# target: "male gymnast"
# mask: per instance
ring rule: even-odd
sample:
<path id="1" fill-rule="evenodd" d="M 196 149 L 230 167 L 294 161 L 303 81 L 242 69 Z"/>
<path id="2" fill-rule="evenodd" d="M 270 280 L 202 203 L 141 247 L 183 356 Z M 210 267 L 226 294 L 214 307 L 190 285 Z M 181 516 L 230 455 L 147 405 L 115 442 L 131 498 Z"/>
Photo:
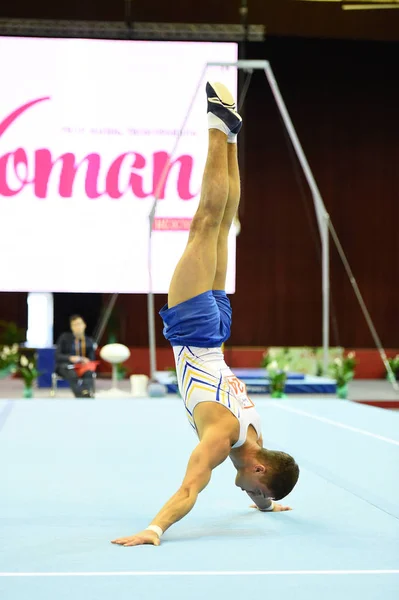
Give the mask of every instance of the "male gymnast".
<path id="1" fill-rule="evenodd" d="M 191 454 L 184 479 L 179 489 L 162 508 L 148 528 L 135 535 L 114 540 L 113 543 L 125 546 L 134 546 L 146 544 L 159 545 L 162 534 L 191 511 L 199 494 L 209 483 L 213 469 L 230 458 L 237 472 L 235 484 L 248 494 L 254 503 L 253 507 L 266 512 L 277 512 L 291 509 L 276 502 L 290 493 L 298 480 L 299 469 L 294 459 L 288 454 L 263 448 L 260 418 L 252 401 L 248 398 L 245 385 L 236 378 L 225 362 L 221 346 L 230 336 L 232 310 L 225 289 L 228 254 L 228 238 L 231 225 L 237 213 L 240 196 L 240 184 L 236 140 L 243 121 L 237 112 L 233 97 L 223 84 L 208 82 L 206 88 L 208 103 L 209 146 L 198 209 L 192 221 L 187 245 L 173 275 L 168 296 L 168 303 L 160 312 L 164 325 L 164 334 L 173 347 L 177 371 L 179 389 L 185 405 L 187 416 L 199 439 L 199 443 Z"/>

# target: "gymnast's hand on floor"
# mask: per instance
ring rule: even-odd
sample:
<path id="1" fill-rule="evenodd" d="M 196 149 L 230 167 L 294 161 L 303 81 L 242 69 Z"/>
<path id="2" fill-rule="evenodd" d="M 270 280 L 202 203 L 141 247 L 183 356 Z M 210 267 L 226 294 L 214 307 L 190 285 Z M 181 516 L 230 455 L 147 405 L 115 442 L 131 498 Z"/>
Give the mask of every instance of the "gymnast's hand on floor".
<path id="1" fill-rule="evenodd" d="M 291 507 L 285 506 L 282 505 L 275 502 L 274 503 L 273 510 L 266 511 L 262 511 L 256 504 L 251 505 L 250 508 L 256 509 L 260 511 L 261 512 L 278 512 L 291 511 L 292 509 Z"/>
<path id="2" fill-rule="evenodd" d="M 112 541 L 113 544 L 115 544 L 127 547 L 134 546 L 150 544 L 150 545 L 159 546 L 160 544 L 160 540 L 159 536 L 154 532 L 149 530 L 145 530 L 137 534 L 129 537 L 120 538 Z"/>

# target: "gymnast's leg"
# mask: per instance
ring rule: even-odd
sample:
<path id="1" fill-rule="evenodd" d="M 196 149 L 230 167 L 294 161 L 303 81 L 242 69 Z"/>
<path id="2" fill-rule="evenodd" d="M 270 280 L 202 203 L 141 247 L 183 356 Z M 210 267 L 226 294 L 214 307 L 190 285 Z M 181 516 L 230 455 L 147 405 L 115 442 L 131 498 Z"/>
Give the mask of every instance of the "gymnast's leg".
<path id="1" fill-rule="evenodd" d="M 240 182 L 236 143 L 227 143 L 229 189 L 227 202 L 221 224 L 220 223 L 219 234 L 217 244 L 217 257 L 215 277 L 212 288 L 214 290 L 225 290 L 226 277 L 228 260 L 228 239 L 231 226 L 234 219 L 237 213 L 240 199 Z"/>
<path id="2" fill-rule="evenodd" d="M 211 85 L 207 83 L 209 141 L 208 154 L 202 184 L 200 204 L 191 225 L 188 243 L 183 255 L 176 268 L 169 288 L 168 303 L 169 309 L 200 294 L 213 289 L 217 272 L 219 236 L 220 229 L 224 218 L 230 192 L 229 168 L 230 154 L 233 150 L 228 150 L 227 137 L 241 128 L 241 118 L 236 112 L 233 98 L 227 89 L 221 84 Z M 227 221 L 230 217 L 230 208 L 222 231 L 227 228 Z"/>
<path id="3" fill-rule="evenodd" d="M 223 218 L 227 201 L 229 188 L 227 153 L 227 135 L 216 129 L 210 129 L 208 155 L 202 183 L 201 198 L 197 211 L 192 221 L 187 246 L 176 268 L 170 285 L 168 299 L 168 307 L 170 308 L 195 296 L 212 289 L 216 272 L 218 239 L 220 226 Z"/>

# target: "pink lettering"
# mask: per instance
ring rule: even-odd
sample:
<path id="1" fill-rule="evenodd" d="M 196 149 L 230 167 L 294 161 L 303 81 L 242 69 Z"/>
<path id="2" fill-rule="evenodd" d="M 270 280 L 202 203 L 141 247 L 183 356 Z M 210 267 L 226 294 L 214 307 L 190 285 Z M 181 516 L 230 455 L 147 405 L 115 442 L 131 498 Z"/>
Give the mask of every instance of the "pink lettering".
<path id="1" fill-rule="evenodd" d="M 131 172 L 129 182 L 122 192 L 119 187 L 120 183 L 120 172 L 124 162 L 127 157 L 133 157 L 131 169 L 143 169 L 146 165 L 145 158 L 140 154 L 131 152 L 129 153 L 125 153 L 116 158 L 111 165 L 106 178 L 106 189 L 109 196 L 116 199 L 124 195 L 130 187 L 137 198 L 145 198 L 151 195 L 152 192 L 146 193 L 143 188 L 143 176 Z"/>
<path id="2" fill-rule="evenodd" d="M 184 155 L 171 162 L 171 156 L 166 152 L 156 152 L 154 155 L 154 194 L 159 199 L 164 199 L 167 182 L 171 170 L 178 162 L 180 165 L 177 188 L 179 197 L 184 200 L 190 200 L 197 194 L 191 194 L 189 188 L 190 181 L 193 168 L 193 158 L 188 155 Z"/>
<path id="3" fill-rule="evenodd" d="M 32 185 L 35 196 L 42 199 L 48 198 L 50 181 L 53 179 L 58 188 L 59 195 L 63 198 L 71 198 L 76 192 L 76 176 L 85 167 L 84 178 L 85 193 L 87 197 L 93 199 L 106 195 L 113 199 L 118 199 L 130 192 L 137 198 L 143 199 L 155 195 L 160 199 L 164 199 L 171 171 L 177 179 L 177 194 L 183 200 L 191 200 L 197 194 L 190 191 L 190 184 L 194 164 L 193 157 L 186 154 L 173 160 L 167 152 L 159 151 L 152 154 L 152 161 L 137 152 L 126 152 L 116 157 L 108 168 L 104 168 L 100 154 L 90 153 L 80 160 L 71 152 L 66 152 L 60 156 L 53 157 L 50 149 L 40 148 L 34 151 L 34 157 L 29 157 L 25 149 L 20 148 L 0 155 L 0 196 L 9 197 L 19 194 L 25 187 Z M 51 98 L 43 97 L 29 102 L 18 108 L 0 122 L 0 140 L 15 121 L 34 106 Z M 144 173 L 152 169 L 152 190 L 144 190 Z M 104 173 L 103 187 L 99 181 L 101 166 Z M 123 169 L 128 176 L 123 176 Z M 32 178 L 27 177 L 30 171 Z"/>
<path id="4" fill-rule="evenodd" d="M 43 97 L 29 102 L 17 109 L 13 112 L 0 123 L 0 138 L 6 130 L 19 116 L 25 112 L 31 107 L 39 103 L 51 99 L 48 97 Z"/>
<path id="5" fill-rule="evenodd" d="M 87 169 L 85 183 L 85 188 L 86 194 L 89 198 L 94 199 L 99 197 L 103 194 L 97 191 L 97 183 L 100 166 L 100 156 L 97 154 L 90 154 L 77 164 L 75 155 L 71 153 L 66 153 L 53 161 L 49 150 L 45 149 L 40 149 L 35 152 L 35 169 L 36 175 L 34 185 L 35 195 L 39 198 L 47 198 L 48 186 L 50 176 L 54 167 L 57 163 L 61 162 L 61 172 L 59 180 L 59 193 L 61 197 L 66 198 L 72 197 L 75 178 L 79 167 L 85 162 L 87 162 Z"/>
<path id="6" fill-rule="evenodd" d="M 27 176 L 28 162 L 26 153 L 23 149 L 19 148 L 15 152 L 7 153 L 0 158 L 0 195 L 7 197 L 16 196 L 25 186 L 29 182 Z M 14 190 L 10 188 L 7 182 L 7 176 L 8 164 L 11 158 L 13 159 L 13 167 L 15 176 L 20 184 L 19 188 Z M 21 178 L 20 171 L 21 171 L 20 166 L 22 165 L 25 172 L 25 176 Z"/>
<path id="7" fill-rule="evenodd" d="M 128 152 L 120 156 L 112 163 L 107 175 L 106 180 L 106 187 L 107 193 L 112 199 L 117 199 L 123 196 L 126 191 L 125 188 L 122 192 L 119 187 L 119 180 L 120 170 L 122 166 L 124 159 L 128 156 Z"/>

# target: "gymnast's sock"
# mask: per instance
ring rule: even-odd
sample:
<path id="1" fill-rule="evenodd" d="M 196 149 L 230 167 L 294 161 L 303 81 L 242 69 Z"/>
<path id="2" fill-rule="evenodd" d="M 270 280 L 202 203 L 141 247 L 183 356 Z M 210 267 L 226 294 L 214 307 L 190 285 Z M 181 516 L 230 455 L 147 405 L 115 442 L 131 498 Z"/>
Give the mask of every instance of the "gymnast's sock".
<path id="1" fill-rule="evenodd" d="M 208 121 L 208 129 L 217 129 L 223 132 L 227 136 L 232 135 L 228 127 L 219 117 L 214 114 L 210 112 L 207 113 Z"/>

